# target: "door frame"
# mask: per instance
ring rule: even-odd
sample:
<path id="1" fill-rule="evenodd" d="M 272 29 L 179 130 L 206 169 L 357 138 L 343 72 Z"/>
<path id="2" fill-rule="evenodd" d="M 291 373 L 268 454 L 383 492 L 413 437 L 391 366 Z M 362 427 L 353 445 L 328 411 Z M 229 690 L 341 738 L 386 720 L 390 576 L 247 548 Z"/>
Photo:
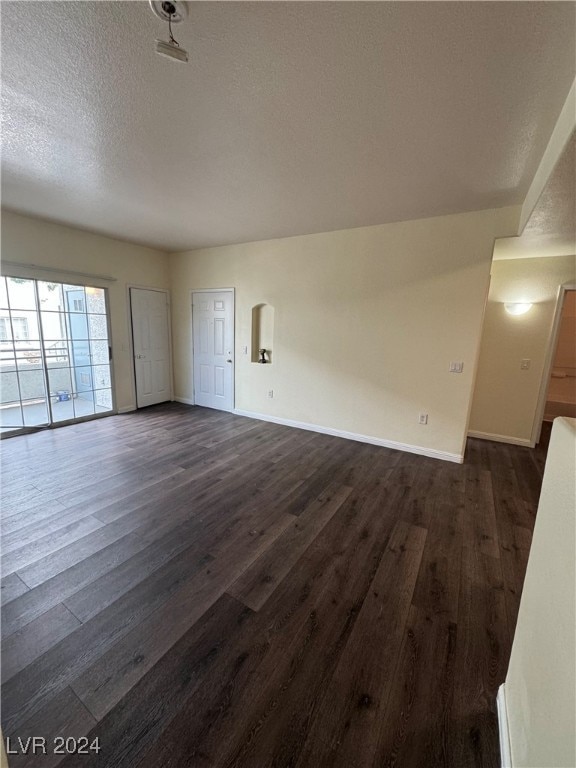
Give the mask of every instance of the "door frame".
<path id="1" fill-rule="evenodd" d="M 546 354 L 543 368 L 543 372 L 541 381 L 531 436 L 531 442 L 533 446 L 539 442 L 550 379 L 557 347 L 563 307 L 567 291 L 576 290 L 576 282 L 569 282 L 559 286 L 557 293 L 555 310 L 548 337 Z"/>
<path id="2" fill-rule="evenodd" d="M 126 412 L 138 409 L 137 396 L 135 364 L 133 334 L 133 320 L 131 296 L 131 289 L 135 289 L 153 291 L 164 293 L 166 296 L 168 323 L 169 361 L 170 402 L 174 401 L 173 360 L 172 334 L 171 325 L 172 314 L 171 313 L 171 298 L 169 289 L 159 288 L 137 284 L 130 283 L 126 285 L 127 299 L 128 329 L 129 329 L 128 340 L 129 351 L 131 362 L 130 368 L 131 374 L 131 384 L 133 399 L 133 407 L 123 408 L 118 412 Z"/>
<path id="3" fill-rule="evenodd" d="M 190 300 L 191 322 L 190 328 L 191 332 L 191 339 L 192 361 L 191 371 L 192 379 L 192 401 L 187 404 L 195 405 L 194 368 L 194 362 L 195 358 L 194 349 L 194 321 L 193 298 L 195 293 L 208 293 L 231 292 L 232 296 L 232 347 L 234 351 L 232 367 L 232 406 L 230 410 L 225 412 L 233 413 L 235 409 L 235 388 L 236 378 L 235 374 L 236 368 L 236 329 L 235 310 L 236 306 L 235 297 L 235 287 L 226 287 L 224 288 L 208 288 L 202 289 L 198 288 L 190 290 Z"/>

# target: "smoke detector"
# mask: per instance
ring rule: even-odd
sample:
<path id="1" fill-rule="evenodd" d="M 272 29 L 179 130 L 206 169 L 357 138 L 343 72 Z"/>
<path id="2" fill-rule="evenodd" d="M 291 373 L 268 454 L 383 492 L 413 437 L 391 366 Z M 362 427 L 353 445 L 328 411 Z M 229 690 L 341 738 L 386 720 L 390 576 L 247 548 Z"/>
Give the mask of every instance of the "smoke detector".
<path id="1" fill-rule="evenodd" d="M 188 53 L 175 39 L 172 32 L 172 24 L 181 22 L 188 17 L 188 8 L 187 3 L 182 0 L 149 0 L 150 6 L 154 14 L 159 18 L 168 23 L 169 33 L 169 39 L 167 42 L 156 38 L 155 45 L 155 52 L 176 61 L 184 62 L 188 62 Z"/>
<path id="2" fill-rule="evenodd" d="M 150 7 L 155 15 L 162 20 L 166 22 L 176 23 L 180 23 L 188 17 L 188 8 L 187 3 L 182 0 L 154 0 L 149 0 Z"/>

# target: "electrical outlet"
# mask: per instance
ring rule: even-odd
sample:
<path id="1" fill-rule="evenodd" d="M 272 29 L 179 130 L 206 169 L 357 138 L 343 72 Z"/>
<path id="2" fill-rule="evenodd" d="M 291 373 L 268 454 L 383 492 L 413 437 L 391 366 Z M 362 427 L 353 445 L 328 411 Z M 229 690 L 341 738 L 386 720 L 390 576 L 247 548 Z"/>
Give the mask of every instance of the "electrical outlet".
<path id="1" fill-rule="evenodd" d="M 520 368 L 523 370 L 527 370 L 530 368 L 531 360 L 529 359 L 522 359 L 521 362 Z"/>
<path id="2" fill-rule="evenodd" d="M 420 413 L 419 418 L 419 424 L 423 425 L 427 425 L 428 421 L 428 414 L 426 413 Z"/>
<path id="3" fill-rule="evenodd" d="M 274 396 L 274 392 L 273 390 L 269 390 L 268 393 L 268 398 L 272 399 Z"/>

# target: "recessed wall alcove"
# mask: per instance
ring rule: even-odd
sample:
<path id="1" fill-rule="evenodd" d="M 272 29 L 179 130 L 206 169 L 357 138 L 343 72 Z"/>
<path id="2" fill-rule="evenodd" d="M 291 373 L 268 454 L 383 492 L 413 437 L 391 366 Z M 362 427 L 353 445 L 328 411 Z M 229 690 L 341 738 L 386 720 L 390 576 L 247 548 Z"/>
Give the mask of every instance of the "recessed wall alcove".
<path id="1" fill-rule="evenodd" d="M 274 326 L 274 315 L 275 311 L 272 305 L 264 303 L 256 304 L 252 309 L 252 336 L 251 359 L 252 363 L 260 363 L 260 358 L 259 349 L 266 349 L 265 357 L 268 364 L 273 362 Z"/>

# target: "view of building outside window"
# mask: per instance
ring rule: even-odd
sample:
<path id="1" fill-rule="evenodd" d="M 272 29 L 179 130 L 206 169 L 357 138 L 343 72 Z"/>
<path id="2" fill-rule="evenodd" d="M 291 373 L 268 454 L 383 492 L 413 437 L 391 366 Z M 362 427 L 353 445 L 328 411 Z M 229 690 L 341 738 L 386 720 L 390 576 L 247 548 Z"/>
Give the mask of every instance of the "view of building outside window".
<path id="1" fill-rule="evenodd" d="M 11 277 L 0 277 L 0 425 L 3 431 L 79 418 L 113 410 L 105 290 L 95 287 Z"/>

